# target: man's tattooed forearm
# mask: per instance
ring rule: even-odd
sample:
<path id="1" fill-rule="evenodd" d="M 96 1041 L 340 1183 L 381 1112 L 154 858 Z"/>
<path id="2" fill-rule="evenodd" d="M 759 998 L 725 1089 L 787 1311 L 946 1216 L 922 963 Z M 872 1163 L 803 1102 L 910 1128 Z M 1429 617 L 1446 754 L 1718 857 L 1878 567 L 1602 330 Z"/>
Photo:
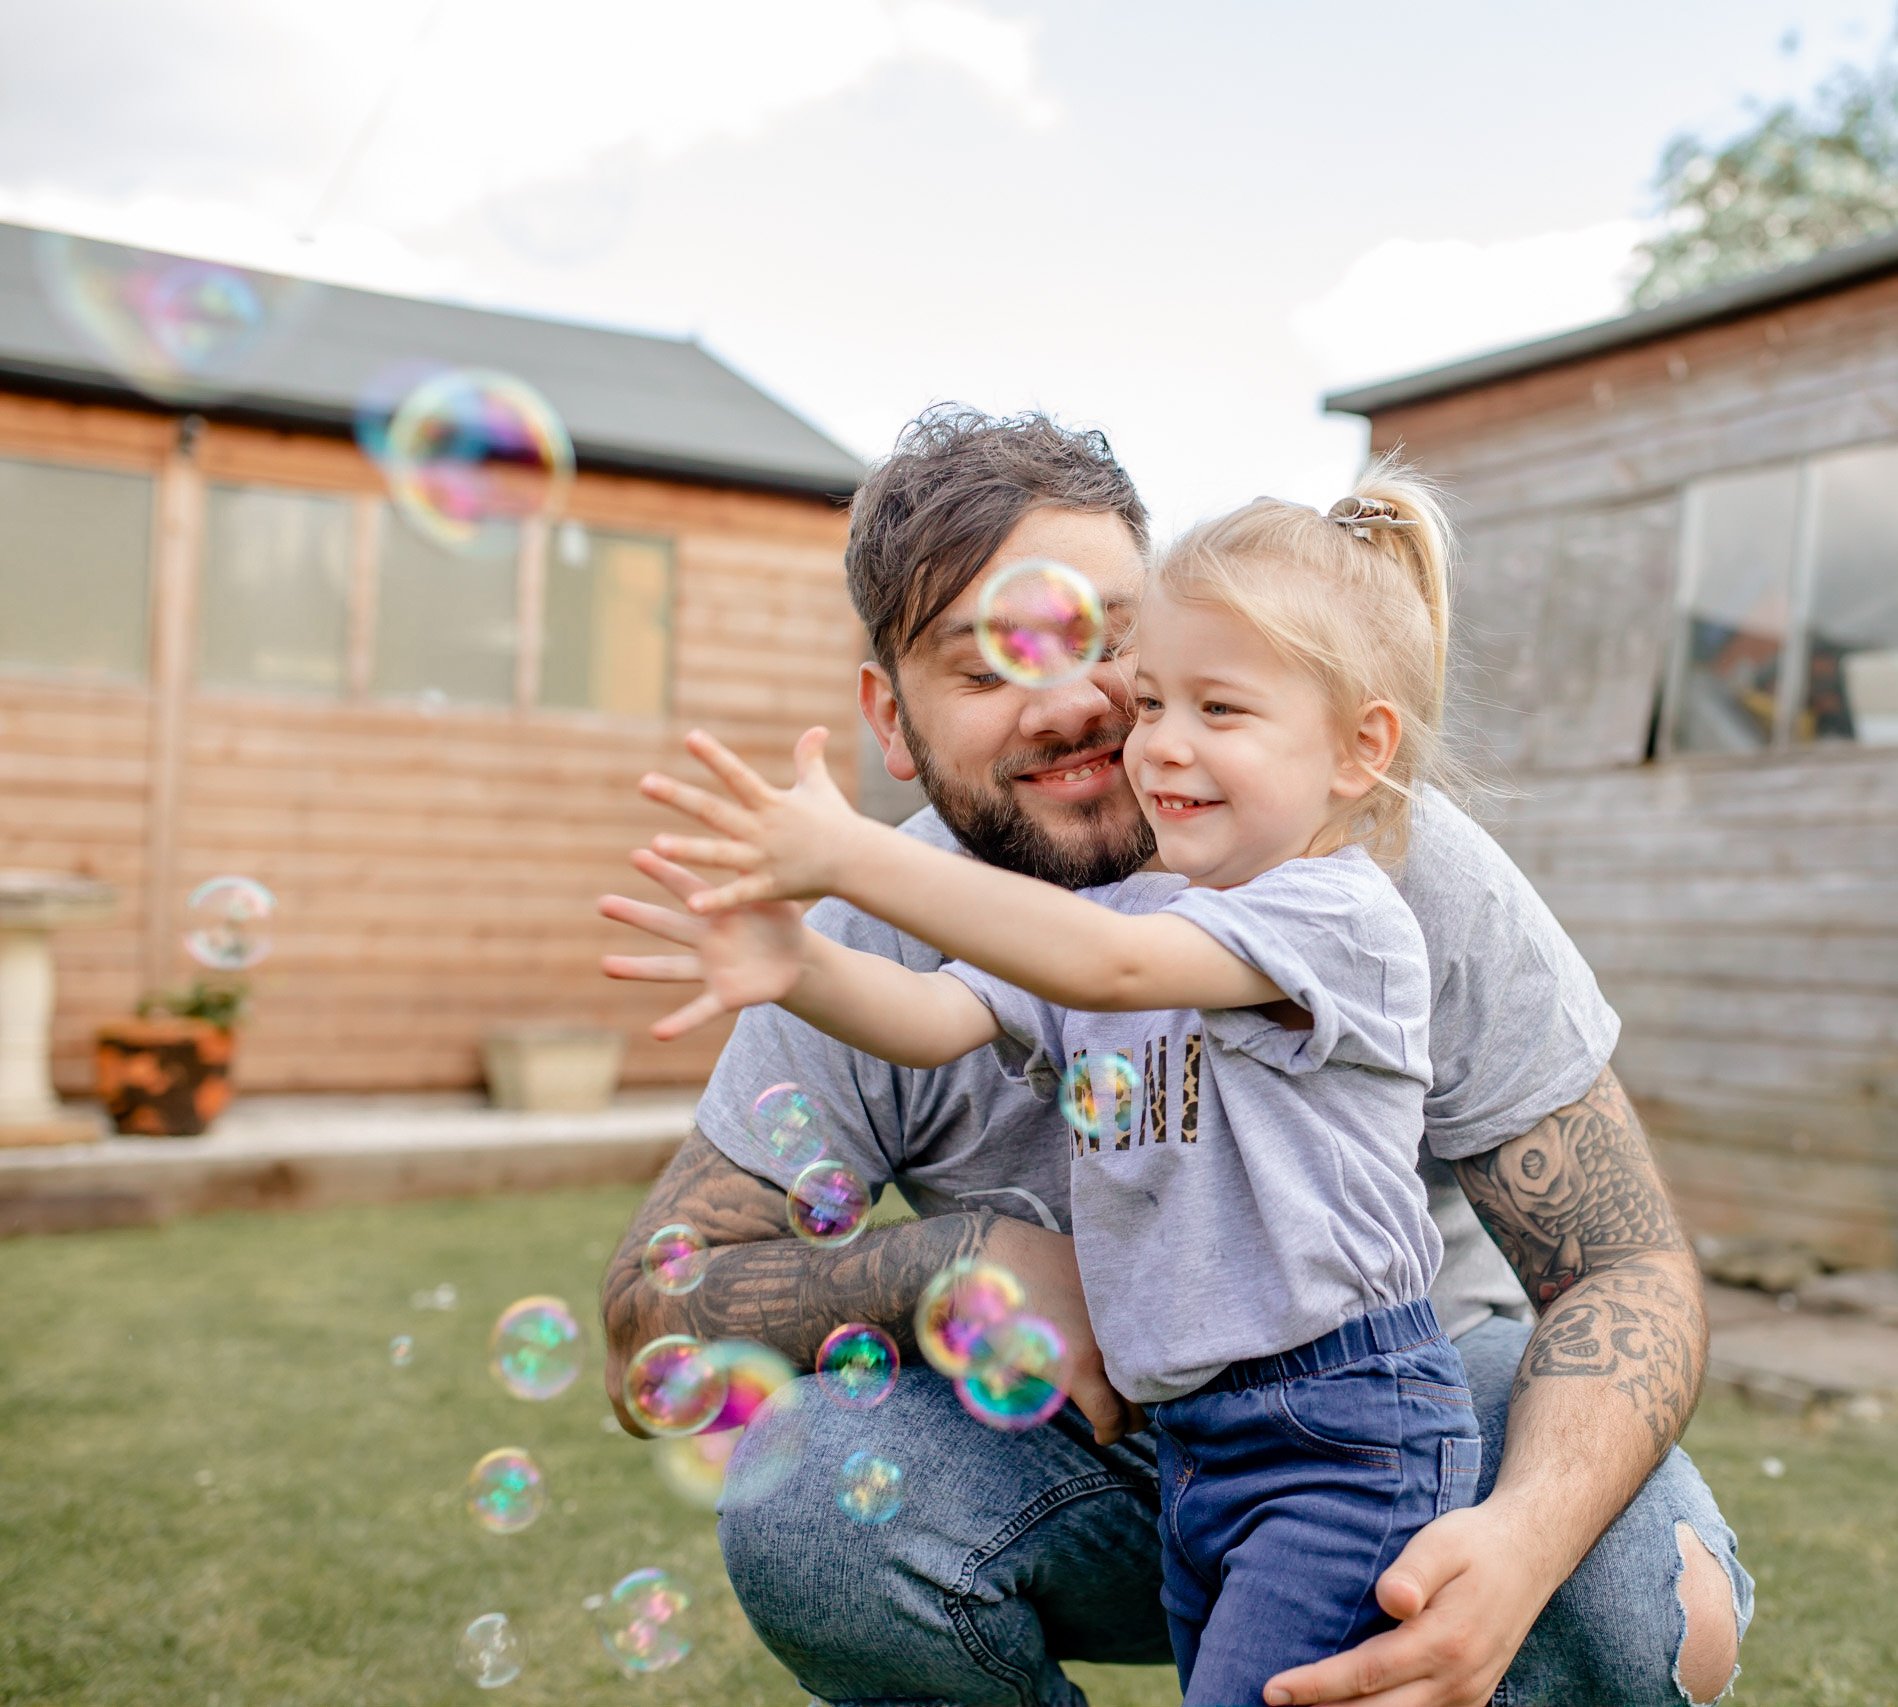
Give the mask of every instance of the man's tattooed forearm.
<path id="1" fill-rule="evenodd" d="M 842 1249 L 819 1249 L 789 1237 L 783 1190 L 740 1169 L 694 1132 L 634 1222 L 609 1268 L 602 1289 L 602 1311 L 608 1337 L 623 1355 L 663 1333 L 688 1333 L 704 1339 L 743 1338 L 769 1344 L 801 1367 L 810 1367 L 820 1343 L 832 1328 L 847 1321 L 873 1322 L 887 1329 L 906 1353 L 915 1349 L 911 1317 L 916 1299 L 932 1277 L 951 1262 L 978 1252 L 994 1218 L 992 1210 L 874 1227 Z M 671 1221 L 690 1221 L 706 1239 L 709 1251 L 702 1282 L 687 1295 L 666 1295 L 645 1280 L 640 1261 L 652 1232 Z"/>
<path id="2" fill-rule="evenodd" d="M 1562 1296 L 1540 1319 L 1517 1374 L 1511 1405 L 1518 1403 L 1536 1380 L 1580 1377 L 1602 1381 L 1626 1398 L 1648 1427 L 1656 1462 L 1669 1450 L 1691 1416 L 1704 1372 L 1706 1333 L 1704 1316 L 1692 1274 L 1679 1256 L 1630 1259 L 1595 1274 Z"/>
<path id="3" fill-rule="evenodd" d="M 1532 1302 L 1541 1310 L 1591 1272 L 1629 1257 L 1688 1248 L 1637 1118 L 1612 1072 L 1605 1070 L 1586 1096 L 1498 1149 L 1451 1164 L 1481 1220 L 1514 1266 Z"/>

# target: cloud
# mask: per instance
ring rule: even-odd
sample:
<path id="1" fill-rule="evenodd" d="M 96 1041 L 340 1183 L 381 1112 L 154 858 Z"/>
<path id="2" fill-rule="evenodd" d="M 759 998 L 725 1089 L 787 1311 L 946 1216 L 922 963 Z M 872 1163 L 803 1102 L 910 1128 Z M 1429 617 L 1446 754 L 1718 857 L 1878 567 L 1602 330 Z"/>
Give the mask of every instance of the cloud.
<path id="1" fill-rule="evenodd" d="M 1386 378 L 1623 313 L 1626 277 L 1633 247 L 1645 230 L 1637 220 L 1618 220 L 1578 229 L 1485 243 L 1443 239 L 1388 238 L 1358 256 L 1329 291 L 1293 310 L 1291 326 L 1310 350 L 1328 387 Z"/>

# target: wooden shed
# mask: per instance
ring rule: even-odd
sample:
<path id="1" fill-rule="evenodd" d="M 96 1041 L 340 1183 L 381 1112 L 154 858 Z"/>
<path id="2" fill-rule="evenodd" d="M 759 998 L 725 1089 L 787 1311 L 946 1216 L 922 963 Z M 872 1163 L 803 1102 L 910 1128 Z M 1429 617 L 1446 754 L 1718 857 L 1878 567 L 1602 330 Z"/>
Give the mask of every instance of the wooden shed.
<path id="1" fill-rule="evenodd" d="M 305 294 L 297 324 L 261 356 L 236 396 L 168 407 L 132 387 L 53 311 L 35 266 L 36 232 L 0 227 L 0 866 L 85 872 L 115 883 L 123 898 L 114 922 L 58 939 L 55 1073 L 64 1092 L 88 1089 L 91 1029 L 128 1012 L 141 992 L 189 980 L 179 914 L 193 886 L 219 873 L 251 876 L 275 891 L 274 950 L 259 968 L 238 1078 L 249 1089 L 406 1090 L 476 1083 L 482 1034 L 500 1021 L 606 1022 L 628 1031 L 628 1080 L 685 1083 L 707 1069 L 723 1033 L 662 1049 L 643 1037 L 659 998 L 599 977 L 597 954 L 622 940 L 591 912 L 597 893 L 637 881 L 623 860 L 659 823 L 635 791 L 644 769 L 681 759 L 681 733 L 702 724 L 778 775 L 796 734 L 814 721 L 851 728 L 862 637 L 843 589 L 844 503 L 861 473 L 857 459 L 693 343 L 327 287 Z M 501 557 L 460 557 L 403 523 L 351 432 L 361 387 L 403 360 L 500 370 L 536 386 L 565 418 L 578 455 L 561 531 L 535 520 Z M 852 748 L 835 755 L 850 785 Z"/>
<path id="2" fill-rule="evenodd" d="M 1463 750 L 1510 786 L 1481 809 L 1587 955 L 1624 1023 L 1616 1065 L 1655 1130 L 1671 1180 L 1697 1229 L 1797 1238 L 1840 1260 L 1889 1264 L 1898 1252 L 1898 236 L 1613 321 L 1326 399 L 1329 408 L 1368 417 L 1374 450 L 1398 445 L 1452 490 L 1465 545 L 1456 618 L 1455 719 Z"/>

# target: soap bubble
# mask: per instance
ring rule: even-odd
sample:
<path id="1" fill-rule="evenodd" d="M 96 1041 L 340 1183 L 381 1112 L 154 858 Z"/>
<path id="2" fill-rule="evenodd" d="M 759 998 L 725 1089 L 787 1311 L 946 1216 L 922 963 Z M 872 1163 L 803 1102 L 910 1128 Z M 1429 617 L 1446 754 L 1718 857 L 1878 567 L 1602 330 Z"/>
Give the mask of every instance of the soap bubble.
<path id="1" fill-rule="evenodd" d="M 1087 578 L 1067 565 L 1044 559 L 1028 559 L 1003 570 L 985 585 L 977 609 L 976 640 L 984 658 L 993 670 L 1015 684 L 1035 689 L 1075 680 L 1101 658 L 1105 647 L 1106 616 L 1097 590 Z"/>
<path id="2" fill-rule="evenodd" d="M 624 1377 L 623 1396 L 628 1410 L 647 1431 L 656 1435 L 690 1435 L 708 1427 L 723 1407 L 728 1395 L 728 1377 L 708 1356 L 706 1346 L 689 1335 L 668 1335 L 648 1343 L 630 1361 Z"/>
<path id="3" fill-rule="evenodd" d="M 771 1158 L 788 1169 L 801 1170 L 819 1160 L 826 1151 L 820 1128 L 822 1109 L 815 1096 L 796 1084 L 787 1082 L 768 1087 L 754 1102 L 750 1123 L 752 1134 Z"/>
<path id="4" fill-rule="evenodd" d="M 525 1641 L 504 1613 L 492 1612 L 475 1619 L 461 1634 L 456 1648 L 456 1669 L 478 1687 L 485 1689 L 499 1688 L 513 1682 L 521 1673 L 525 1657 Z"/>
<path id="5" fill-rule="evenodd" d="M 1761 1472 L 1770 1479 L 1781 1479 L 1785 1474 L 1786 1466 L 1780 1458 L 1768 1456 L 1761 1461 Z"/>
<path id="6" fill-rule="evenodd" d="M 1063 1074 L 1058 1099 L 1060 1111 L 1074 1131 L 1089 1139 L 1132 1132 L 1137 1121 L 1143 1085 L 1142 1074 L 1122 1052 L 1096 1058 L 1083 1051 L 1069 1063 Z"/>
<path id="7" fill-rule="evenodd" d="M 1047 1421 L 1066 1401 L 1060 1367 L 1066 1348 L 1062 1335 L 1051 1323 L 1031 1315 L 1021 1315 L 985 1336 L 974 1346 L 968 1371 L 953 1381 L 954 1391 L 966 1410 L 980 1422 L 1005 1431 L 1024 1431 Z"/>
<path id="8" fill-rule="evenodd" d="M 839 1470 L 836 1481 L 836 1502 L 844 1515 L 861 1524 L 878 1525 L 889 1522 L 902 1507 L 904 1471 L 895 1462 L 860 1449 L 848 1456 Z"/>
<path id="9" fill-rule="evenodd" d="M 452 549 L 504 556 L 516 550 L 517 524 L 558 508 L 573 477 L 574 452 L 565 428 L 552 408 L 532 387 L 507 375 L 484 370 L 452 370 L 423 381 L 400 405 L 389 424 L 382 466 L 397 507 L 419 532 Z"/>
<path id="10" fill-rule="evenodd" d="M 358 391 L 354 408 L 354 435 L 361 450 L 380 468 L 387 463 L 390 425 L 404 401 L 422 385 L 452 371 L 444 362 L 419 358 L 407 358 L 381 367 Z"/>
<path id="11" fill-rule="evenodd" d="M 801 1170 L 786 1195 L 791 1230 L 810 1243 L 825 1246 L 839 1246 L 849 1243 L 862 1231 L 871 1201 L 869 1189 L 854 1171 L 835 1161 L 818 1161 Z"/>
<path id="12" fill-rule="evenodd" d="M 883 1401 L 894 1388 L 900 1365 L 899 1351 L 892 1337 L 878 1326 L 852 1322 L 834 1329 L 820 1345 L 816 1359 L 816 1380 L 826 1396 L 845 1409 L 869 1409 Z"/>
<path id="13" fill-rule="evenodd" d="M 617 1666 L 630 1676 L 664 1669 L 684 1659 L 691 1652 L 691 1642 L 677 1627 L 678 1620 L 690 1605 L 690 1597 L 664 1570 L 651 1567 L 625 1575 L 592 1611 L 603 1647 Z"/>
<path id="14" fill-rule="evenodd" d="M 274 896 L 263 884 L 242 876 L 220 876 L 206 881 L 191 892 L 186 904 L 185 947 L 196 961 L 219 972 L 239 972 L 255 966 L 269 954 L 271 943 L 268 926 L 276 905 Z"/>
<path id="15" fill-rule="evenodd" d="M 543 1512 L 547 1493 L 541 1471 L 531 1456 L 519 1447 L 503 1447 L 483 1456 L 468 1475 L 466 1505 L 481 1527 L 494 1534 L 514 1534 L 529 1527 Z"/>
<path id="16" fill-rule="evenodd" d="M 43 287 L 57 314 L 91 354 L 147 396 L 176 405 L 202 404 L 250 389 L 265 357 L 303 315 L 320 290 L 310 282 L 215 262 L 157 253 L 61 233 L 36 233 L 33 254 Z"/>
<path id="17" fill-rule="evenodd" d="M 565 1392 L 579 1376 L 582 1359 L 581 1329 L 566 1303 L 557 1297 L 535 1296 L 515 1301 L 499 1316 L 490 1334 L 488 1367 L 498 1382 L 517 1398 L 544 1402 Z"/>
<path id="18" fill-rule="evenodd" d="M 681 1499 L 701 1509 L 715 1510 L 724 1487 L 730 1461 L 743 1431 L 730 1429 L 662 1440 L 651 1443 L 660 1479 Z"/>
<path id="19" fill-rule="evenodd" d="M 706 1265 L 706 1246 L 702 1235 L 689 1223 L 674 1223 L 661 1228 L 653 1234 L 642 1257 L 642 1269 L 646 1277 L 659 1291 L 671 1295 L 683 1295 L 695 1289 L 703 1279 Z"/>
<path id="20" fill-rule="evenodd" d="M 720 1340 L 705 1347 L 704 1358 L 719 1380 L 722 1400 L 706 1426 L 713 1430 L 747 1427 L 766 1402 L 796 1381 L 796 1371 L 785 1357 L 767 1346 L 749 1340 Z"/>
<path id="21" fill-rule="evenodd" d="M 389 1341 L 389 1354 L 392 1365 L 399 1368 L 407 1367 L 413 1362 L 415 1343 L 412 1337 L 406 1334 L 397 1334 Z"/>
<path id="22" fill-rule="evenodd" d="M 952 1379 L 968 1372 L 972 1353 L 983 1339 L 1013 1320 L 1026 1308 L 1026 1294 L 1020 1282 L 1007 1268 L 974 1259 L 962 1259 L 939 1272 L 923 1290 L 914 1315 L 919 1349 L 931 1366 Z"/>

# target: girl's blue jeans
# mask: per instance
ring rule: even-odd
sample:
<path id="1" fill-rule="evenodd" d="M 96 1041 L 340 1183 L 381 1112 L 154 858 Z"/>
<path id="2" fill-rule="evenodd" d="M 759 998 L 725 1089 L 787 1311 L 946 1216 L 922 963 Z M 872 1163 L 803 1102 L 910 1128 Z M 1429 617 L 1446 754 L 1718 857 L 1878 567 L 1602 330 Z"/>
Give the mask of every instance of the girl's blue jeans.
<path id="1" fill-rule="evenodd" d="M 1428 1300 L 1372 1311 L 1295 1350 L 1231 1365 L 1198 1391 L 1152 1408 L 1161 1494 L 1162 1599 L 1187 1707 L 1224 1707 L 1260 1701 L 1265 1680 L 1288 1667 L 1326 1658 L 1391 1625 L 1375 1599 L 1375 1583 L 1417 1530 L 1436 1516 L 1475 1500 L 1482 1446 L 1461 1359 L 1441 1331 Z"/>

